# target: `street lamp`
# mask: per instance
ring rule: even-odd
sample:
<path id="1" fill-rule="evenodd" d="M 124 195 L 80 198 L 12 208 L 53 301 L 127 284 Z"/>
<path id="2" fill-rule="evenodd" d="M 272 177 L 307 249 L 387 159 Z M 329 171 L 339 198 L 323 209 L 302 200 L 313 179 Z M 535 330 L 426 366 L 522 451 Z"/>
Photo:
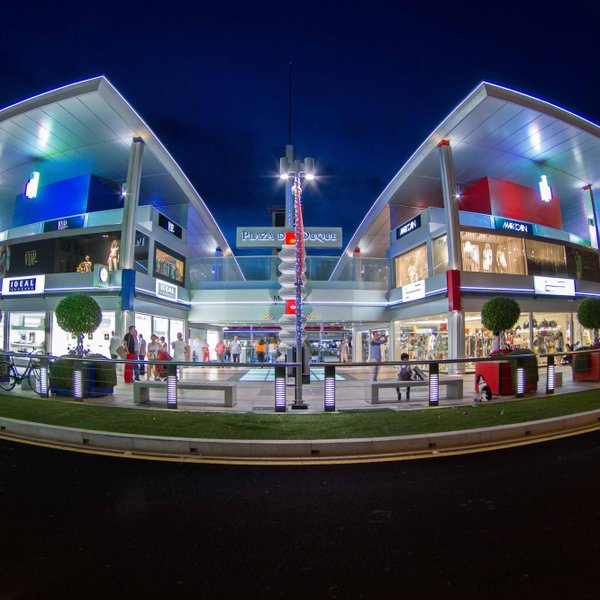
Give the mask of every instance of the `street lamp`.
<path id="1" fill-rule="evenodd" d="M 286 187 L 286 227 L 294 227 L 295 249 L 295 324 L 296 360 L 300 365 L 296 370 L 296 377 L 295 398 L 292 408 L 307 408 L 307 404 L 302 401 L 302 396 L 303 332 L 303 279 L 305 268 L 304 230 L 302 212 L 302 180 L 315 180 L 315 158 L 307 157 L 303 160 L 295 159 L 293 146 L 286 145 L 286 156 L 280 158 L 280 178 L 288 183 Z"/>

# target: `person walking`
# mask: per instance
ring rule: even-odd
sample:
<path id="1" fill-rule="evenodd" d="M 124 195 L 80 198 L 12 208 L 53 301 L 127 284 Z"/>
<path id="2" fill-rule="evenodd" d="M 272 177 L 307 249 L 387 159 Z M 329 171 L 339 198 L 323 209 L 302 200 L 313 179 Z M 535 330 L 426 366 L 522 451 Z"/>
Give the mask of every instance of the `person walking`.
<path id="1" fill-rule="evenodd" d="M 234 336 L 234 338 L 230 346 L 230 350 L 233 363 L 240 363 L 241 345 L 238 336 Z"/>
<path id="2" fill-rule="evenodd" d="M 147 348 L 147 357 L 149 361 L 158 360 L 158 354 L 161 348 L 158 338 L 155 334 L 152 334 L 150 343 L 148 343 Z M 153 372 L 156 380 L 161 379 L 155 372 L 155 367 L 152 365 L 148 365 L 146 369 L 147 375 L 147 380 L 151 380 Z"/>
<path id="3" fill-rule="evenodd" d="M 224 361 L 224 356 L 226 348 L 224 343 L 220 338 L 217 343 L 215 348 L 217 356 L 217 359 L 219 363 L 223 363 Z"/>
<path id="4" fill-rule="evenodd" d="M 177 333 L 177 338 L 171 345 L 173 349 L 173 360 L 176 362 L 182 362 L 186 361 L 186 345 L 183 339 L 183 334 L 180 332 Z M 177 368 L 180 381 L 183 378 L 183 366 L 178 364 Z"/>
<path id="5" fill-rule="evenodd" d="M 115 360 L 119 358 L 117 350 L 122 344 L 122 340 L 116 335 L 114 331 L 112 331 L 110 340 L 109 345 L 109 351 L 111 359 Z"/>
<path id="6" fill-rule="evenodd" d="M 340 362 L 345 363 L 349 362 L 349 348 L 348 341 L 344 338 L 343 338 L 340 344 L 339 350 L 340 356 Z"/>
<path id="7" fill-rule="evenodd" d="M 262 363 L 266 362 L 265 361 L 265 342 L 263 338 L 260 338 L 256 346 L 256 354 L 257 362 Z"/>
<path id="8" fill-rule="evenodd" d="M 274 336 L 269 341 L 267 346 L 268 358 L 268 362 L 273 363 L 275 363 L 277 359 L 277 342 Z"/>
<path id="9" fill-rule="evenodd" d="M 382 332 L 374 331 L 372 335 L 370 342 L 370 362 L 377 363 L 372 368 L 372 381 L 377 381 L 379 370 L 379 364 L 382 359 L 382 345 L 386 343 L 386 336 L 381 333 Z"/>
<path id="10" fill-rule="evenodd" d="M 139 344 L 138 353 L 140 364 L 139 371 L 140 375 L 146 375 L 146 367 L 144 363 L 146 355 L 147 349 L 147 343 L 140 332 L 138 338 L 138 346 Z"/>
<path id="11" fill-rule="evenodd" d="M 138 349 L 137 332 L 134 325 L 130 325 L 128 332 L 124 337 L 123 342 L 127 351 L 127 360 L 136 360 L 138 357 Z M 140 381 L 139 372 L 139 365 L 136 363 L 128 363 L 125 367 L 124 375 L 125 383 L 132 383 L 134 377 L 136 381 Z"/>
<path id="12" fill-rule="evenodd" d="M 210 348 L 208 343 L 206 339 L 201 346 L 202 352 L 202 362 L 210 362 Z"/>

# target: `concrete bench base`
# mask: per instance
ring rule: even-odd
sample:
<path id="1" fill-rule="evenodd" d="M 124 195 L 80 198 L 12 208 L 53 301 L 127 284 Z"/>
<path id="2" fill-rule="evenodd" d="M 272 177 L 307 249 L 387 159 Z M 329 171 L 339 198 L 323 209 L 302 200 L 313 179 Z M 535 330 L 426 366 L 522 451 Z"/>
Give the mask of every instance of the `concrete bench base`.
<path id="1" fill-rule="evenodd" d="M 229 382 L 209 382 L 187 381 L 182 381 L 177 383 L 178 390 L 184 389 L 203 390 L 215 390 L 224 392 L 224 407 L 230 407 L 235 406 L 237 402 L 237 389 L 235 383 Z M 148 403 L 150 399 L 150 390 L 155 389 L 166 390 L 167 386 L 165 381 L 133 381 L 133 399 L 135 404 L 141 404 Z"/>
<path id="2" fill-rule="evenodd" d="M 366 389 L 366 401 L 371 404 L 379 404 L 379 390 L 383 388 L 404 388 L 429 387 L 429 381 L 417 380 L 401 381 L 398 380 L 394 381 L 382 381 L 372 382 Z M 447 377 L 439 379 L 439 387 L 446 386 L 446 399 L 463 399 L 463 377 Z"/>

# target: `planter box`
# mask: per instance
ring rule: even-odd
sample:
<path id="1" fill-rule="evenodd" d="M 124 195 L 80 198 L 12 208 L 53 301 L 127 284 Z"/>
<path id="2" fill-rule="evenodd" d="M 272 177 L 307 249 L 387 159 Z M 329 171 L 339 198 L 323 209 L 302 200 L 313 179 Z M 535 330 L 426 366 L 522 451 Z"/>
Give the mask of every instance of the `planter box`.
<path id="1" fill-rule="evenodd" d="M 505 360 L 503 361 L 477 362 L 475 368 L 475 391 L 479 393 L 477 382 L 477 378 L 481 373 L 492 391 L 493 395 L 515 395 L 516 391 L 513 385 L 510 361 Z M 526 386 L 525 393 L 537 391 L 537 384 L 531 384 Z"/>
<path id="2" fill-rule="evenodd" d="M 572 373 L 574 381 L 600 381 L 600 352 L 594 352 L 589 354 L 589 366 L 587 370 L 581 371 L 575 371 L 576 362 L 574 358 L 572 365 Z"/>
<path id="3" fill-rule="evenodd" d="M 83 398 L 95 398 L 113 394 L 114 390 L 114 386 L 106 387 L 98 386 L 96 382 L 94 365 L 90 364 L 85 364 L 83 370 Z M 56 395 L 73 397 L 73 388 L 60 388 L 54 385 L 51 385 L 51 393 Z"/>

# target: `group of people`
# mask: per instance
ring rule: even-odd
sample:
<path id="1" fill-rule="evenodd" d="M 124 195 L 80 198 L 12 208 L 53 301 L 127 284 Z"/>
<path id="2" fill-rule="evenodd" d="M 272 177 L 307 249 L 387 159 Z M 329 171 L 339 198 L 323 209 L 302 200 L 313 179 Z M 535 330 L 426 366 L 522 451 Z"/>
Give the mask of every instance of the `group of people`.
<path id="1" fill-rule="evenodd" d="M 110 343 L 109 350 L 112 359 L 124 359 L 138 362 L 126 363 L 124 371 L 124 379 L 126 384 L 134 381 L 139 381 L 144 374 L 148 380 L 154 379 L 159 380 L 165 377 L 165 370 L 163 365 L 145 365 L 145 361 L 157 361 L 174 360 L 178 362 L 188 362 L 190 358 L 190 346 L 184 342 L 182 332 L 177 333 L 177 339 L 171 343 L 173 351 L 172 357 L 168 351 L 168 345 L 164 336 L 159 337 L 155 334 L 151 334 L 149 343 L 136 329 L 132 324 L 122 340 L 113 331 Z M 178 370 L 180 379 L 184 374 L 180 366 Z"/>

